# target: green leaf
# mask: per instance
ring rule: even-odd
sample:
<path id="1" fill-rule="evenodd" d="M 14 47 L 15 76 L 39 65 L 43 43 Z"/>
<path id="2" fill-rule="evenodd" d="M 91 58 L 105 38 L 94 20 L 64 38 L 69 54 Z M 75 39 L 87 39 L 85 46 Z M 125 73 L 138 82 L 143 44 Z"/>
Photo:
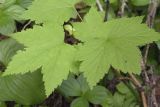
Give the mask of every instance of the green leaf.
<path id="1" fill-rule="evenodd" d="M 111 66 L 118 70 L 120 70 L 126 73 L 128 72 L 133 73 L 139 74 L 141 70 L 140 66 L 141 54 L 138 48 L 138 46 L 140 46 L 150 42 L 157 41 L 160 37 L 159 33 L 158 33 L 153 30 L 148 28 L 146 24 L 141 24 L 142 18 L 143 17 L 124 18 L 112 20 L 105 23 L 100 16 L 96 9 L 92 8 L 85 18 L 84 22 L 82 22 L 74 24 L 75 31 L 75 35 L 76 37 L 84 42 L 84 44 L 80 49 L 77 56 L 77 60 L 82 61 L 81 65 L 80 66 L 80 71 L 84 72 L 84 77 L 86 77 L 88 82 L 91 87 L 95 86 L 98 81 L 107 73 L 110 67 Z"/>
<path id="2" fill-rule="evenodd" d="M 40 71 L 36 71 L 36 72 L 24 74 L 25 75 L 15 75 L 3 77 L 0 77 L 0 95 L 0 101 L 16 101 L 18 103 L 26 105 L 37 104 L 41 103 L 46 97 L 45 96 L 44 86 L 42 80 L 42 73 L 41 75 Z"/>
<path id="3" fill-rule="evenodd" d="M 76 99 L 71 103 L 71 107 L 89 107 L 89 104 L 87 100 L 81 97 Z"/>
<path id="4" fill-rule="evenodd" d="M 77 12 L 74 6 L 76 3 L 80 1 L 80 0 L 51 0 L 43 1 L 45 0 L 35 0 L 25 13 L 23 16 L 24 18 L 33 20 L 34 22 L 34 20 L 38 23 L 50 24 L 55 25 L 53 24 L 57 23 L 62 25 L 64 22 L 69 20 L 71 16 L 74 17 L 76 16 Z M 39 8 L 41 8 L 41 11 L 39 11 Z"/>
<path id="5" fill-rule="evenodd" d="M 75 78 L 69 77 L 67 80 L 63 81 L 63 82 L 60 87 L 59 90 L 60 88 L 60 90 L 66 97 L 71 96 L 81 96 L 82 92 L 81 94 L 81 88 L 78 82 Z"/>
<path id="6" fill-rule="evenodd" d="M 7 34 L 13 33 L 16 27 L 15 28 L 15 23 L 14 19 L 13 19 L 8 15 L 9 14 L 4 11 L 5 10 L 0 9 L 0 33 L 4 35 L 9 35 Z"/>
<path id="7" fill-rule="evenodd" d="M 44 86 L 42 80 L 42 75 L 40 71 L 37 71 L 33 73 L 29 73 L 22 75 L 15 75 L 3 77 L 0 76 L 0 96 L 0 101 L 15 101 L 21 104 L 27 104 L 25 105 L 32 104 L 36 104 L 41 102 L 45 99 L 45 95 Z M 0 41 L 0 62 L 1 62 L 7 66 L 13 55 L 15 55 L 17 50 L 23 49 L 25 47 L 15 41 L 15 40 L 10 38 L 2 41 Z M 19 65 L 20 66 L 23 64 Z"/>
<path id="8" fill-rule="evenodd" d="M 92 5 L 96 3 L 96 1 L 94 0 L 81 0 L 88 5 Z"/>
<path id="9" fill-rule="evenodd" d="M 121 94 L 126 94 L 130 92 L 129 88 L 123 83 L 122 82 L 120 83 L 116 86 L 119 92 L 123 93 Z"/>
<path id="10" fill-rule="evenodd" d="M 26 7 L 24 6 L 28 7 L 28 4 L 29 6 L 32 0 L 5 0 L 4 3 L 0 4 L 0 33 L 7 36 L 15 31 L 16 27 L 15 20 L 20 21 L 18 20 L 22 20 L 23 19 L 19 16 L 26 10 L 23 7 Z M 24 4 L 23 6 L 22 4 L 23 2 Z M 22 7 L 21 6 L 19 5 L 22 5 Z"/>
<path id="11" fill-rule="evenodd" d="M 83 75 L 80 75 L 77 80 L 80 85 L 83 96 L 88 90 L 90 90 L 89 86 L 86 80 L 86 77 L 85 79 Z"/>
<path id="12" fill-rule="evenodd" d="M 0 107 L 7 107 L 5 103 L 6 102 L 0 102 Z"/>
<path id="13" fill-rule="evenodd" d="M 5 0 L 0 0 L 0 2 L 1 4 L 5 2 Z"/>
<path id="14" fill-rule="evenodd" d="M 72 63 L 72 66 L 70 72 L 71 72 L 75 74 L 79 74 L 79 70 L 80 62 L 76 61 Z"/>
<path id="15" fill-rule="evenodd" d="M 16 0 L 16 4 L 20 5 L 21 7 L 26 8 L 32 4 L 33 0 Z"/>
<path id="16" fill-rule="evenodd" d="M 127 99 L 125 99 L 125 101 L 123 105 L 123 107 L 137 107 L 138 106 L 135 101 L 135 98 L 133 96 Z"/>
<path id="17" fill-rule="evenodd" d="M 18 5 L 15 5 L 15 1 L 11 1 L 13 0 L 9 1 L 5 1 L 4 5 L 3 3 L 2 6 L 0 4 L 0 33 L 4 35 L 7 35 L 8 37 L 9 34 L 14 32 L 16 28 L 15 20 L 22 20 L 22 18 L 20 18 L 20 16 L 25 10 L 25 9 Z"/>
<path id="18" fill-rule="evenodd" d="M 106 90 L 107 94 L 107 96 L 104 101 L 104 102 L 101 103 L 102 107 L 112 107 L 112 106 L 114 102 L 113 98 L 114 98 L 112 94 L 109 90 Z"/>
<path id="19" fill-rule="evenodd" d="M 9 15 L 12 19 L 17 20 L 22 20 L 22 18 L 20 18 L 20 16 L 25 10 L 25 9 L 18 5 L 13 5 L 11 6 L 4 11 L 8 14 L 8 17 Z"/>
<path id="20" fill-rule="evenodd" d="M 16 0 L 4 0 L 2 4 L 1 3 L 0 8 L 6 9 L 7 8 L 10 6 L 15 4 Z"/>
<path id="21" fill-rule="evenodd" d="M 16 40 L 9 38 L 11 39 L 5 39 L 7 40 L 0 41 L 0 62 L 2 62 L 6 67 L 10 61 L 12 56 L 16 54 L 16 51 L 24 48 L 24 46 L 23 46 L 15 41 Z"/>
<path id="22" fill-rule="evenodd" d="M 105 101 L 105 100 L 107 96 L 106 88 L 101 86 L 95 86 L 93 89 L 93 90 L 87 92 L 86 95 L 86 96 L 88 100 L 89 101 L 94 104 L 100 104 Z"/>
<path id="23" fill-rule="evenodd" d="M 101 105 L 104 107 L 139 107 L 138 102 L 138 101 L 134 95 L 130 92 L 126 93 L 126 95 L 122 94 L 118 92 L 116 92 L 112 97 L 112 94 L 106 97 L 106 99 Z"/>
<path id="24" fill-rule="evenodd" d="M 90 90 L 90 89 L 85 78 L 84 79 L 83 75 L 80 75 L 76 80 L 75 78 L 70 76 L 67 80 L 63 81 L 63 82 L 60 87 L 61 88 L 59 88 L 62 93 L 66 96 L 68 97 L 69 96 L 82 96 L 86 94 L 86 92 Z"/>
<path id="25" fill-rule="evenodd" d="M 132 4 L 136 6 L 144 6 L 149 4 L 150 0 L 131 0 Z"/>
<path id="26" fill-rule="evenodd" d="M 118 4 L 118 0 L 110 0 L 110 3 L 115 5 Z"/>
<path id="27" fill-rule="evenodd" d="M 125 98 L 125 96 L 123 96 L 123 95 L 116 92 L 114 95 L 113 100 L 113 104 L 112 102 L 113 107 L 118 107 L 116 106 L 120 107 L 123 107 L 124 102 Z"/>
<path id="28" fill-rule="evenodd" d="M 32 72 L 37 69 L 41 67 L 42 67 L 43 80 L 45 85 L 46 93 L 47 96 L 49 96 L 55 88 L 59 85 L 60 85 L 63 80 L 63 79 L 67 79 L 69 72 L 70 69 L 74 59 L 74 56 L 76 49 L 72 46 L 64 43 L 64 35 L 63 28 L 58 26 L 53 27 L 47 26 L 49 27 L 39 27 L 37 26 L 33 28 L 35 29 L 29 29 L 25 31 L 23 31 L 19 33 L 15 33 L 13 37 L 18 41 L 26 46 L 25 51 L 18 51 L 16 55 L 15 55 L 7 68 L 6 73 L 5 71 L 4 75 L 17 74 L 21 73 L 23 74 L 30 71 Z M 22 64 L 24 65 L 22 66 L 18 66 Z"/>

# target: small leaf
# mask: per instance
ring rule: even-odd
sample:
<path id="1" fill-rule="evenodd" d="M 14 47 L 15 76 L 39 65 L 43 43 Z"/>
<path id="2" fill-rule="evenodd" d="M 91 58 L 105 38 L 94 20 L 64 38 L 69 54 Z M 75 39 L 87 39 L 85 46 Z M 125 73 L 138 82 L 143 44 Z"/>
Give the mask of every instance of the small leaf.
<path id="1" fill-rule="evenodd" d="M 89 104 L 87 100 L 81 97 L 79 98 L 78 98 L 72 101 L 74 102 L 71 103 L 71 107 L 89 107 Z"/>
<path id="2" fill-rule="evenodd" d="M 15 23 L 14 19 L 11 18 L 5 11 L 0 9 L 0 33 L 4 35 L 9 35 L 7 34 L 13 33 L 16 27 L 15 28 Z"/>
<path id="3" fill-rule="evenodd" d="M 13 55 L 14 56 L 16 53 L 16 51 L 24 48 L 24 46 L 18 43 L 13 39 L 9 38 L 11 39 L 5 39 L 7 40 L 0 41 L 0 62 L 2 62 L 6 67 L 10 61 Z"/>
<path id="4" fill-rule="evenodd" d="M 144 6 L 149 4 L 150 0 L 131 0 L 132 4 L 136 6 Z"/>
<path id="5" fill-rule="evenodd" d="M 85 95 L 88 90 L 90 89 L 85 78 L 84 79 L 83 75 L 80 75 L 76 80 L 75 78 L 70 76 L 67 80 L 63 81 L 63 82 L 59 88 L 62 93 L 67 96 L 81 96 Z"/>
<path id="6" fill-rule="evenodd" d="M 121 94 L 126 94 L 130 92 L 130 91 L 127 86 L 123 83 L 122 82 L 120 83 L 116 86 L 119 92 L 123 93 Z"/>
<path id="7" fill-rule="evenodd" d="M 113 100 L 113 104 L 112 102 L 113 106 L 114 107 L 123 107 L 124 102 L 125 98 L 125 96 L 123 96 L 123 95 L 116 92 L 114 95 Z"/>
<path id="8" fill-rule="evenodd" d="M 1 0 L 4 1 L 0 6 L 1 10 L 3 8 L 4 9 L 9 7 L 10 6 L 15 4 L 16 2 L 16 0 Z"/>
<path id="9" fill-rule="evenodd" d="M 110 3 L 115 5 L 118 4 L 118 0 L 110 0 Z"/>
<path id="10" fill-rule="evenodd" d="M 7 107 L 5 103 L 6 102 L 0 102 L 0 107 Z"/>
<path id="11" fill-rule="evenodd" d="M 107 93 L 105 88 L 101 86 L 96 86 L 92 89 L 94 90 L 88 91 L 86 94 L 86 98 L 87 96 L 88 101 L 94 104 L 100 104 L 105 101 L 106 97 L 107 97 Z"/>
<path id="12" fill-rule="evenodd" d="M 89 86 L 86 80 L 86 78 L 83 78 L 85 77 L 81 74 L 78 78 L 77 80 L 80 85 L 83 96 L 88 90 L 90 90 Z"/>
<path id="13" fill-rule="evenodd" d="M 25 9 L 18 5 L 13 5 L 11 6 L 4 11 L 8 14 L 8 17 L 9 15 L 12 19 L 17 20 L 22 20 L 22 18 L 20 18 L 20 16 L 25 10 Z"/>
<path id="14" fill-rule="evenodd" d="M 24 74 L 25 75 L 15 75 L 3 77 L 0 77 L 0 95 L 0 101 L 16 101 L 18 103 L 25 105 L 39 104 L 40 103 L 46 98 L 45 94 L 44 87 L 42 80 L 42 73 L 41 75 L 40 71 L 36 71 L 36 72 Z"/>
<path id="15" fill-rule="evenodd" d="M 81 94 L 81 88 L 77 80 L 71 77 L 70 76 L 67 80 L 63 81 L 63 82 L 59 88 L 62 93 L 66 96 L 68 97 L 69 96 L 81 96 L 82 92 Z"/>
<path id="16" fill-rule="evenodd" d="M 16 4 L 22 6 L 20 7 L 26 8 L 32 4 L 33 0 L 16 0 Z"/>

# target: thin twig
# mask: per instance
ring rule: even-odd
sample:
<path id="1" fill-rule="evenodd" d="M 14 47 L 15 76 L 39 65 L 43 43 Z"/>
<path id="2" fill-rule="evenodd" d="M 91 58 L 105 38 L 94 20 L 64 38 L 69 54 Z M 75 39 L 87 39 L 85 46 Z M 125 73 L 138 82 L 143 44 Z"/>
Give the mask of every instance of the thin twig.
<path id="1" fill-rule="evenodd" d="M 133 81 L 135 85 L 139 87 L 140 88 L 142 88 L 142 85 L 141 84 L 132 73 L 129 73 L 129 74 Z M 147 104 L 146 96 L 145 95 L 144 90 L 142 90 L 140 91 L 143 104 L 143 107 L 148 107 Z"/>
<path id="2" fill-rule="evenodd" d="M 152 66 L 150 71 L 151 75 L 149 79 L 147 72 L 148 73 L 146 70 L 147 63 L 147 59 L 150 45 L 148 44 L 146 47 L 145 53 L 144 56 L 142 65 L 144 67 L 142 68 L 145 76 L 145 79 L 146 85 L 152 89 L 151 92 L 148 93 L 148 106 L 151 106 L 158 107 L 157 98 L 156 100 L 156 95 L 155 91 L 156 91 L 154 87 L 152 90 L 153 85 L 157 84 L 156 83 L 155 79 L 153 75 L 153 71 Z M 149 28 L 152 28 L 153 26 L 156 13 L 158 5 L 158 0 L 150 0 L 150 4 L 148 9 L 148 13 L 146 23 L 147 24 Z"/>
<path id="3" fill-rule="evenodd" d="M 151 45 L 147 44 L 144 56 L 144 63 L 146 66 L 148 54 L 150 46 Z"/>
<path id="4" fill-rule="evenodd" d="M 98 8 L 100 11 L 104 11 L 104 10 L 99 0 L 96 0 L 96 5 L 97 3 Z"/>
<path id="5" fill-rule="evenodd" d="M 129 74 L 133 81 L 136 86 L 141 87 L 142 87 L 141 84 L 132 73 L 129 73 Z"/>
<path id="6" fill-rule="evenodd" d="M 122 80 L 129 80 L 133 81 L 131 78 L 127 77 L 120 77 L 117 79 Z"/>
<path id="7" fill-rule="evenodd" d="M 148 9 L 148 13 L 146 22 L 149 27 L 152 28 L 153 26 L 155 15 L 157 10 L 158 4 L 158 0 L 150 0 L 150 4 Z"/>
<path id="8" fill-rule="evenodd" d="M 105 12 L 105 16 L 104 21 L 105 23 L 108 19 L 110 7 L 110 1 L 109 0 L 105 0 L 106 7 Z"/>
<path id="9" fill-rule="evenodd" d="M 120 0 L 121 4 L 120 11 L 119 9 L 118 15 L 121 17 L 125 16 L 124 15 L 125 7 L 127 6 L 126 2 L 128 1 L 126 0 Z"/>
<path id="10" fill-rule="evenodd" d="M 76 12 L 78 17 L 79 17 L 82 22 L 83 22 L 83 20 L 76 8 L 74 8 Z"/>
<path id="11" fill-rule="evenodd" d="M 28 25 L 31 24 L 32 21 L 31 20 L 26 23 L 28 24 L 24 24 L 26 25 L 21 29 L 24 30 L 25 30 Z"/>

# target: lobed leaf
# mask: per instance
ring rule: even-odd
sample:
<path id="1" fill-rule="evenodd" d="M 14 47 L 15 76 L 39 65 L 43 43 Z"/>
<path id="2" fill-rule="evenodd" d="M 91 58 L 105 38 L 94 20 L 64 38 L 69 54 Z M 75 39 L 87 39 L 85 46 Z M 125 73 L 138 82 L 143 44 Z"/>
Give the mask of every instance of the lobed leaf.
<path id="1" fill-rule="evenodd" d="M 30 19 L 37 22 L 38 23 L 50 24 L 55 25 L 53 24 L 57 23 L 62 25 L 64 22 L 69 20 L 71 16 L 72 17 L 75 17 L 77 13 L 77 12 L 74 6 L 76 3 L 80 1 L 81 0 L 45 0 L 47 1 L 41 0 L 35 0 L 33 3 L 28 9 L 23 16 L 26 19 Z M 39 10 L 40 8 L 40 12 Z"/>
<path id="2" fill-rule="evenodd" d="M 11 62 L 10 62 L 4 75 L 17 74 L 21 73 L 22 74 L 23 74 L 29 71 L 33 72 L 37 69 L 42 67 L 43 80 L 44 82 L 47 96 L 51 94 L 54 88 L 61 84 L 62 80 L 67 78 L 73 62 L 74 58 L 74 54 L 76 50 L 73 46 L 68 45 L 63 42 L 64 37 L 63 34 L 64 33 L 62 28 L 57 26 L 53 28 L 51 27 L 44 27 L 46 28 L 36 26 L 34 29 L 31 29 L 17 33 L 14 34 L 14 38 L 18 41 L 26 46 L 25 51 L 18 51 L 16 55 L 13 58 Z M 23 64 L 23 66 L 19 65 Z"/>
<path id="3" fill-rule="evenodd" d="M 156 41 L 160 39 L 160 37 L 159 33 L 158 33 L 153 30 L 148 28 L 146 24 L 142 24 L 142 17 L 124 18 L 112 20 L 105 23 L 101 18 L 99 14 L 96 9 L 92 8 L 85 18 L 84 22 L 82 22 L 74 24 L 75 32 L 75 36 L 79 39 L 84 42 L 83 46 L 81 46 L 77 56 L 77 60 L 82 61 L 81 65 L 80 66 L 80 71 L 84 72 L 84 76 L 86 77 L 88 82 L 91 87 L 95 86 L 98 81 L 107 73 L 110 67 L 111 66 L 120 71 L 127 73 L 127 72 L 131 73 L 140 74 L 141 68 L 140 69 L 141 54 L 138 48 L 138 46 L 142 46 L 142 45 Z"/>

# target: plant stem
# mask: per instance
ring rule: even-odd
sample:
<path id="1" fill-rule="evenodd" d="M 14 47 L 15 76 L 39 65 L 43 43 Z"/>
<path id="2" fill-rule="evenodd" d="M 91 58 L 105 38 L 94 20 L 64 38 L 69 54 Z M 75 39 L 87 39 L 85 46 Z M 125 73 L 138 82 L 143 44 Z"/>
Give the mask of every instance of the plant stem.
<path id="1" fill-rule="evenodd" d="M 142 85 L 141 84 L 132 73 L 129 73 L 129 74 L 133 81 L 135 85 L 139 87 L 140 88 L 142 88 Z M 143 107 L 148 107 L 147 104 L 146 96 L 145 95 L 144 90 L 142 90 L 140 91 L 143 104 Z"/>
<path id="2" fill-rule="evenodd" d="M 96 0 L 96 5 L 97 3 L 98 8 L 100 11 L 104 11 L 102 6 L 99 0 Z"/>
<path id="3" fill-rule="evenodd" d="M 149 79 L 148 75 L 148 71 L 146 69 L 147 63 L 147 59 L 150 45 L 148 44 L 146 47 L 146 48 L 142 64 L 142 71 L 144 72 L 145 80 L 146 85 L 152 89 L 151 92 L 149 92 L 147 96 L 148 96 L 148 106 L 151 106 L 158 107 L 158 105 L 156 97 L 156 92 L 155 94 L 156 89 L 152 87 L 156 84 L 156 81 L 153 74 L 153 70 L 151 66 L 149 67 L 151 67 L 150 74 L 151 72 L 150 76 L 151 75 Z M 148 13 L 146 23 L 150 29 L 151 28 L 153 27 L 153 26 L 156 13 L 158 5 L 158 0 L 150 0 L 150 4 L 148 9 Z"/>
<path id="4" fill-rule="evenodd" d="M 31 20 L 27 22 L 27 25 L 26 23 L 22 29 L 23 30 L 25 30 L 28 25 L 31 24 L 32 21 Z"/>
<path id="5" fill-rule="evenodd" d="M 119 9 L 118 15 L 121 17 L 125 16 L 124 15 L 125 7 L 127 6 L 126 2 L 128 1 L 126 0 L 120 0 L 121 4 L 120 11 Z"/>

